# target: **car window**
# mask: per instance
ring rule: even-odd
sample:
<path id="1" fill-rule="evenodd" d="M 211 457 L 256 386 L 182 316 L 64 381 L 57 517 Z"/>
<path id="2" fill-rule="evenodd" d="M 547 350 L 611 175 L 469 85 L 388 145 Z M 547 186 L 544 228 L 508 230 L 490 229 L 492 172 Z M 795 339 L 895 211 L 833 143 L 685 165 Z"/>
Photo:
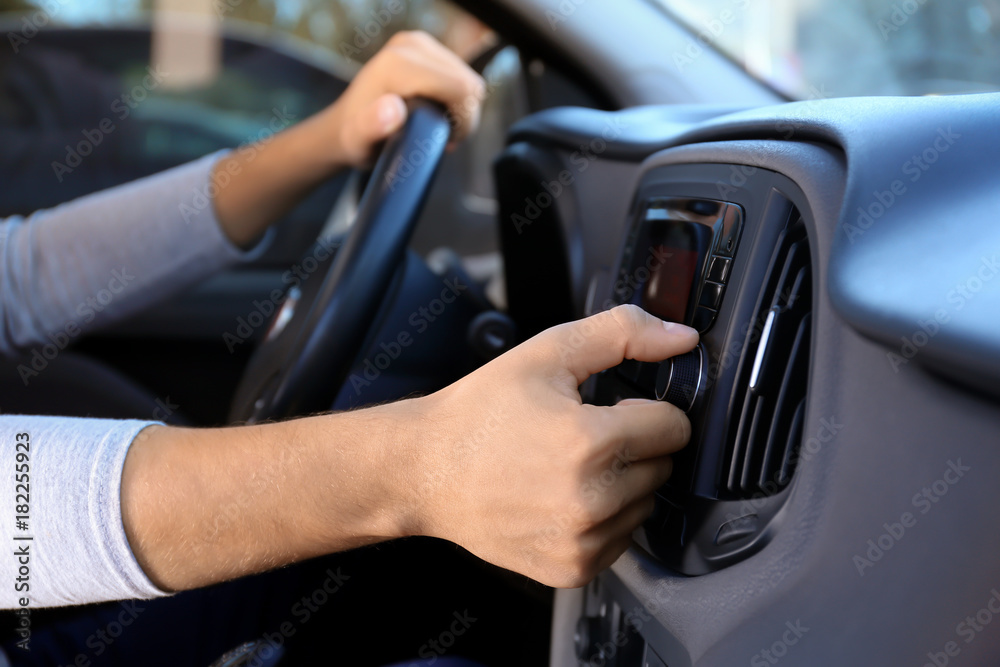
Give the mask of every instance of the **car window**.
<path id="1" fill-rule="evenodd" d="M 336 99 L 358 68 L 398 30 L 419 28 L 429 31 L 469 60 L 495 41 L 493 33 L 471 16 L 445 0 L 297 0 L 0 0 L 0 26 L 6 42 L 0 50 L 0 177 L 6 187 L 0 191 L 0 215 L 23 214 L 168 168 L 214 151 L 261 139 L 318 111 Z M 324 216 L 330 201 L 324 201 L 306 214 L 311 221 Z"/>
<path id="2" fill-rule="evenodd" d="M 920 95 L 994 91 L 1000 89 L 1000 0 L 651 0 L 668 10 L 692 31 L 690 44 L 667 55 L 680 70 L 697 58 L 701 48 L 717 48 L 741 63 L 751 73 L 794 98 L 838 97 L 860 95 Z"/>

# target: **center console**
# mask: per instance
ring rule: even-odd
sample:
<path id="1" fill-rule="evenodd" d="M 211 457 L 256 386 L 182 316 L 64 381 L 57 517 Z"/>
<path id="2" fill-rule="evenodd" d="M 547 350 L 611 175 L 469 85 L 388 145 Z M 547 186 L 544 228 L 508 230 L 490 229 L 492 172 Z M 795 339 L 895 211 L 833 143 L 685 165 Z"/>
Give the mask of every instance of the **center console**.
<path id="1" fill-rule="evenodd" d="M 801 215 L 786 194 L 780 175 L 757 169 L 751 180 L 754 188 L 726 185 L 732 168 L 720 165 L 668 166 L 650 169 L 640 183 L 605 304 L 634 304 L 663 319 L 693 326 L 702 336 L 694 351 L 658 364 L 630 360 L 591 379 L 583 388 L 587 401 L 610 406 L 628 397 L 666 400 L 687 413 L 692 425 L 692 443 L 676 455 L 673 477 L 658 493 L 657 511 L 635 535 L 637 543 L 674 570 L 689 575 L 705 574 L 746 558 L 764 546 L 785 498 L 799 453 L 810 347 L 811 263 Z"/>

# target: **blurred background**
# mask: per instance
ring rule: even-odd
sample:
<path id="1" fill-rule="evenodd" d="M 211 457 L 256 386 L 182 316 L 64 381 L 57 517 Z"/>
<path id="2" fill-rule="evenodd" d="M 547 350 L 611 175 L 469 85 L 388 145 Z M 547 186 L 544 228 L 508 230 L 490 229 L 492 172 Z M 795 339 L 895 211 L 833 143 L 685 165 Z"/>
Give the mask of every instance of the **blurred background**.
<path id="1" fill-rule="evenodd" d="M 400 29 L 427 30 L 489 77 L 492 83 L 480 134 L 447 163 L 440 177 L 456 186 L 435 189 L 450 196 L 430 202 L 428 215 L 456 221 L 444 229 L 423 226 L 416 247 L 427 251 L 442 244 L 444 236 L 464 254 L 486 253 L 494 248 L 492 224 L 494 211 L 489 158 L 500 150 L 507 127 L 526 111 L 518 52 L 498 44 L 496 35 L 468 13 L 443 0 L 0 0 L 0 123 L 0 216 L 22 215 L 178 165 L 212 152 L 261 139 L 306 117 L 334 101 L 360 66 Z M 292 214 L 274 243 L 263 263 L 287 266 L 299 255 L 302 238 L 315 238 L 344 182 L 329 183 Z"/>
<path id="2" fill-rule="evenodd" d="M 462 255 L 490 252 L 494 244 L 486 231 L 495 211 L 489 167 L 511 122 L 546 105 L 543 90 L 533 92 L 523 78 L 531 63 L 473 16 L 447 0 L 0 0 L 0 94 L 0 216 L 28 213 L 182 163 L 219 149 L 246 143 L 303 118 L 335 100 L 355 71 L 399 29 L 425 29 L 483 72 L 492 82 L 481 132 L 446 167 L 442 179 L 456 181 L 461 197 L 432 203 L 429 215 L 458 221 L 446 230 Z M 1000 0 L 651 0 L 692 31 L 687 50 L 663 49 L 664 64 L 684 70 L 687 58 L 697 59 L 699 49 L 718 49 L 790 99 L 808 99 L 862 95 L 926 95 L 997 90 L 1000 77 Z M 330 186 L 291 217 L 321 223 L 338 187 Z M 425 251 L 440 244 L 441 238 L 422 239 L 420 231 L 416 243 Z M 274 262 L 284 262 L 295 254 L 281 252 L 278 243 Z M 113 131 L 95 131 L 107 119 Z M 551 96 L 566 104 L 566 90 Z"/>
<path id="3" fill-rule="evenodd" d="M 920 95 L 996 91 L 1000 82 L 1000 0 L 651 0 L 662 5 L 707 42 L 745 66 L 748 71 L 794 99 L 869 95 Z"/>

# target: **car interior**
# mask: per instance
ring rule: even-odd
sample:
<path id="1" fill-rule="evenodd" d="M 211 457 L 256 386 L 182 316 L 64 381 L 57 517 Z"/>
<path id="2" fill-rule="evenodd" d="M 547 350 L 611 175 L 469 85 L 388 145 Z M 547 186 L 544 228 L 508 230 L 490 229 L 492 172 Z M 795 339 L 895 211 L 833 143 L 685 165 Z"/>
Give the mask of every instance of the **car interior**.
<path id="1" fill-rule="evenodd" d="M 480 561 L 454 544 L 415 537 L 333 556 L 354 578 L 327 619 L 327 653 L 290 649 L 282 664 L 321 664 L 320 657 L 373 666 L 413 658 L 463 610 L 480 620 L 443 652 L 497 665 L 672 667 L 723 665 L 988 665 L 1000 660 L 1000 635 L 990 623 L 1000 611 L 1000 535 L 993 519 L 1000 495 L 1000 416 L 1000 189 L 993 181 L 1000 144 L 1000 4 L 995 0 L 913 1 L 687 0 L 415 0 L 383 26 L 383 3 L 299 2 L 300 17 L 281 19 L 280 2 L 231 4 L 215 20 L 216 70 L 198 83 L 139 91 L 164 32 L 204 38 L 202 24 L 151 20 L 148 13 L 57 15 L 20 49 L 0 52 L 0 216 L 23 215 L 247 142 L 275 122 L 284 127 L 334 102 L 360 63 L 398 28 L 428 29 L 458 51 L 487 79 L 489 94 L 480 131 L 452 154 L 439 142 L 397 189 L 383 187 L 399 163 L 448 125 L 434 106 L 415 101 L 407 127 L 388 143 L 372 172 L 344 174 L 319 189 L 275 227 L 256 258 L 130 319 L 71 341 L 58 355 L 8 360 L 0 374 L 0 407 L 4 412 L 142 418 L 196 426 L 248 423 L 358 407 L 436 391 L 546 328 L 628 303 L 701 332 L 695 351 L 660 363 L 623 362 L 581 385 L 583 400 L 604 406 L 635 397 L 668 401 L 688 413 L 693 435 L 628 552 L 584 588 L 559 591 Z M 60 180 L 53 163 L 69 164 L 82 132 L 110 114 L 118 127 Z M 0 3 L 5 30 L 22 30 L 33 6 Z M 26 387 L 19 365 L 52 366 Z M 415 344 L 394 345 L 405 331 Z"/>

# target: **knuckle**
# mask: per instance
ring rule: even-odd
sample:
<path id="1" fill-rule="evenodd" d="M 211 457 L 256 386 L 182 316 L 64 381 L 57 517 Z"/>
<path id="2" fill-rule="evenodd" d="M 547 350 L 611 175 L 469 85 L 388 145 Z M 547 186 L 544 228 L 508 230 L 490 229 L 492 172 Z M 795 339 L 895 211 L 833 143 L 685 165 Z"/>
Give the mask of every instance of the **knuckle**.
<path id="1" fill-rule="evenodd" d="M 646 317 L 645 312 L 637 306 L 632 304 L 623 304 L 606 311 L 607 315 L 618 328 L 621 335 L 621 344 L 625 345 L 637 335 Z"/>
<path id="2" fill-rule="evenodd" d="M 469 99 L 478 101 L 483 96 L 483 92 L 485 88 L 485 84 L 479 76 L 472 74 L 463 78 L 462 86 L 465 97 Z"/>
<path id="3" fill-rule="evenodd" d="M 388 44 L 399 45 L 404 45 L 412 42 L 414 38 L 414 31 L 408 30 L 403 30 L 396 33 L 388 40 Z"/>
<path id="4" fill-rule="evenodd" d="M 675 408 L 676 409 L 674 422 L 675 426 L 675 437 L 679 445 L 685 445 L 689 443 L 692 435 L 692 427 L 689 419 L 686 414 L 679 409 Z"/>
<path id="5" fill-rule="evenodd" d="M 565 434 L 567 444 L 577 463 L 586 463 L 595 452 L 601 451 L 604 447 L 604 441 L 600 434 L 605 430 L 602 424 L 602 416 L 599 411 L 588 409 L 593 406 L 580 406 L 584 409 L 574 410 L 572 415 L 568 416 L 560 432 Z"/>
<path id="6" fill-rule="evenodd" d="M 436 43 L 436 40 L 428 33 L 422 30 L 405 30 L 396 34 L 401 43 L 414 46 L 425 46 L 432 43 Z"/>

